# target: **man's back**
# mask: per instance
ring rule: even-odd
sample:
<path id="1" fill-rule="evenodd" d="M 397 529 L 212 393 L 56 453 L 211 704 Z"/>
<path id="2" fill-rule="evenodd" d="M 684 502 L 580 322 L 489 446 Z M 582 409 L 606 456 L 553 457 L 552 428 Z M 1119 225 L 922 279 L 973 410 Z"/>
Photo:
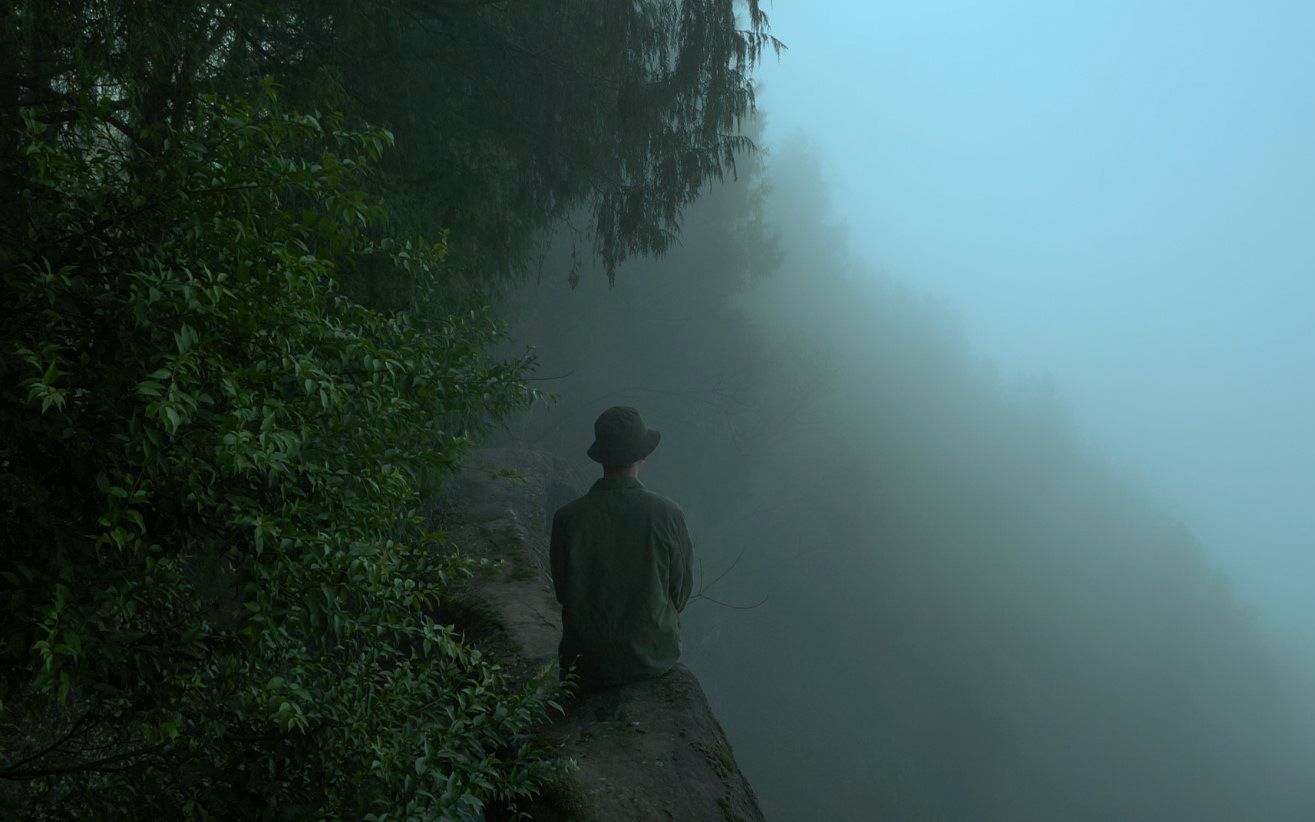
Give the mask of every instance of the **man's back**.
<path id="1" fill-rule="evenodd" d="M 559 653 L 563 666 L 574 664 L 586 684 L 612 685 L 661 675 L 677 661 L 681 651 L 679 613 L 689 598 L 692 581 L 692 545 L 680 507 L 645 488 L 637 478 L 624 476 L 599 479 L 586 495 L 559 509 L 554 516 L 550 551 L 554 586 L 563 610 L 563 635 Z"/>

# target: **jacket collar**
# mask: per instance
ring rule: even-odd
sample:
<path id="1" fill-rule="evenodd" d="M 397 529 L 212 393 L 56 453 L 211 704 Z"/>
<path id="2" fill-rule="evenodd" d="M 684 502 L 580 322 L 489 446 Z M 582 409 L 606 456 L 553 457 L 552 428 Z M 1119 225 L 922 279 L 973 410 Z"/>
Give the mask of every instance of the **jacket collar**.
<path id="1" fill-rule="evenodd" d="M 644 489 L 645 487 L 641 481 L 637 478 L 631 477 L 604 477 L 597 480 L 590 489 L 590 493 L 599 492 L 604 492 L 623 489 Z"/>

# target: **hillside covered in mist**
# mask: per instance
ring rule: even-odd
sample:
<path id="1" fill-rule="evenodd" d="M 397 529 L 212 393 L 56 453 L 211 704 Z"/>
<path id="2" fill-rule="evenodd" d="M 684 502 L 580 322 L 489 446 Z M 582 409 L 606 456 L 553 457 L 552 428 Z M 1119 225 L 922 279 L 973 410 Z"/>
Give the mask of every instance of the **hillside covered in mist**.
<path id="1" fill-rule="evenodd" d="M 513 819 L 565 784 L 574 766 L 550 727 L 576 695 L 551 658 L 560 627 L 535 568 L 536 526 L 577 486 L 595 418 L 608 405 L 635 405 L 664 436 L 642 479 L 680 504 L 694 537 L 698 576 L 683 622 L 683 672 L 655 688 L 641 724 L 613 706 L 569 717 L 576 738 L 671 770 L 628 787 L 662 795 L 674 779 L 698 802 L 629 805 L 736 815 L 787 820 L 1315 820 L 1315 684 L 1260 631 L 1192 536 L 1087 442 L 1065 403 L 1065 374 L 1015 379 L 977 355 L 948 305 L 851 252 L 889 227 L 831 209 L 815 153 L 802 138 L 769 151 L 757 114 L 758 66 L 783 50 L 760 0 L 521 0 L 66 1 L 0 4 L 0 638 L 0 818 L 42 819 Z M 963 203 L 1009 203 L 962 184 L 974 171 L 1013 172 L 935 143 L 995 117 L 1041 73 L 1025 48 L 1043 28 L 1013 28 L 1023 69 L 957 104 L 916 82 L 875 90 L 932 112 L 903 149 L 858 142 L 903 168 L 969 158 L 943 180 Z M 525 585 L 498 596 L 533 629 L 536 649 L 505 665 L 496 621 L 460 597 L 499 574 Z M 513 508 L 463 471 L 474 448 L 502 445 L 517 459 L 480 470 L 513 482 L 517 465 L 548 466 Z M 948 50 L 984 44 L 986 66 L 1005 45 L 954 15 L 965 44 L 931 36 L 883 54 L 943 69 Z M 857 103 L 839 78 L 902 77 L 848 66 L 807 87 L 810 101 L 846 94 L 826 135 L 858 133 Z M 824 15 L 849 29 L 820 41 L 827 56 L 875 55 L 858 5 Z M 1122 56 L 1122 39 L 1087 40 L 1099 60 Z M 1092 66 L 1063 52 L 1053 62 L 1084 81 Z M 1209 168 L 1242 152 L 1202 140 Z M 716 778 L 688 780 L 673 749 Z M 1084 91 L 1052 89 L 1055 117 Z M 1118 39 L 1131 27 L 1114 12 L 1104 21 Z M 883 182 L 855 167 L 856 190 Z M 1065 16 L 1056 33 L 1091 29 Z M 1176 8 L 1163 39 L 1180 37 Z M 945 235 L 947 248 L 982 226 Z"/>
<path id="2" fill-rule="evenodd" d="M 687 510 L 701 560 L 701 585 L 685 617 L 686 657 L 700 676 L 771 819 L 1309 819 L 1315 812 L 1315 739 L 1293 674 L 1268 649 L 1222 575 L 1208 567 L 1189 530 L 1132 492 L 1074 428 L 1053 378 L 1006 379 L 975 356 L 959 332 L 953 311 L 850 256 L 842 215 L 831 215 L 815 158 L 801 138 L 767 159 L 743 158 L 738 179 L 717 186 L 687 213 L 681 244 L 662 259 L 623 265 L 612 288 L 599 270 L 573 271 L 572 236 L 565 231 L 541 263 L 541 281 L 522 290 L 506 310 L 519 340 L 536 346 L 542 388 L 557 396 L 507 429 L 506 437 L 580 461 L 598 408 L 634 404 L 665 435 L 643 478 Z"/>

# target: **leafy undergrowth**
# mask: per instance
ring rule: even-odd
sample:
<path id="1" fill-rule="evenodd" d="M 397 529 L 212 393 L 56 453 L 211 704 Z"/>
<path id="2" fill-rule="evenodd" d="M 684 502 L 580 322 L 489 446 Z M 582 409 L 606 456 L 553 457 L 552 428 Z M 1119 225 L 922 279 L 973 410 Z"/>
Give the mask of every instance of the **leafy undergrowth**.
<path id="1" fill-rule="evenodd" d="M 205 99 L 193 117 L 147 130 L 134 142 L 108 127 L 115 110 L 91 101 L 80 118 L 53 127 L 30 115 L 17 166 L 3 170 L 30 204 L 28 224 L 0 227 L 0 240 L 20 257 L 4 270 L 3 297 L 16 320 L 0 330 L 0 426 L 17 434 L 2 445 L 0 605 L 8 616 L 0 652 L 0 774 L 7 804 L 30 818 L 240 817 L 390 819 L 477 816 L 492 803 L 509 812 L 561 770 L 522 739 L 547 715 L 559 686 L 541 676 L 515 682 L 433 611 L 478 565 L 425 526 L 418 511 L 487 420 L 529 401 L 524 361 L 496 362 L 486 353 L 500 329 L 478 313 L 452 316 L 438 308 L 443 245 L 392 235 L 387 216 L 361 189 L 391 138 L 386 132 L 347 130 L 330 119 L 284 112 L 269 87 L 253 102 Z M 381 313 L 344 296 L 342 278 L 360 269 L 404 282 L 414 298 L 404 310 Z"/>

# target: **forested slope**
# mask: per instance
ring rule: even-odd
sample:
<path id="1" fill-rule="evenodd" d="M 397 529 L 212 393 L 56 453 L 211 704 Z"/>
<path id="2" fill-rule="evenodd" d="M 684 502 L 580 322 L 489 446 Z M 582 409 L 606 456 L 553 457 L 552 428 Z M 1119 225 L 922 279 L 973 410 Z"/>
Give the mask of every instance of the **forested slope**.
<path id="1" fill-rule="evenodd" d="M 1128 489 L 1069 421 L 1056 379 L 1007 380 L 973 354 L 949 309 L 849 255 L 842 215 L 830 215 L 815 157 L 798 141 L 714 190 L 689 213 L 683 243 L 662 260 L 623 267 L 614 289 L 597 276 L 576 288 L 552 279 L 521 294 L 516 334 L 537 344 L 542 374 L 560 401 L 531 413 L 511 434 L 579 458 L 598 408 L 617 403 L 637 405 L 665 437 L 645 470 L 645 480 L 686 507 L 709 589 L 693 600 L 685 618 L 687 658 L 699 674 L 770 819 L 1306 819 L 1315 813 L 1309 716 L 1286 661 L 1274 657 L 1220 574 L 1208 567 L 1189 530 Z"/>
<path id="2" fill-rule="evenodd" d="M 459 0 L 280 0 L 273 2 L 59 0 L 0 4 L 0 672 L 0 805 L 6 818 L 476 818 L 491 806 L 513 811 L 565 766 L 531 739 L 562 694 L 553 671 L 513 680 L 441 616 L 448 591 L 485 565 L 424 520 L 468 448 L 495 422 L 534 399 L 525 356 L 493 357 L 500 330 L 487 314 L 488 301 L 527 271 L 532 250 L 567 217 L 585 220 L 573 247 L 606 267 L 671 245 L 682 210 L 745 146 L 738 124 L 753 107 L 751 69 L 773 42 L 756 1 L 484 3 Z"/>
<path id="3" fill-rule="evenodd" d="M 684 619 L 685 651 L 771 819 L 1308 819 L 1315 815 L 1312 733 L 1290 676 L 1181 525 L 1129 490 L 1066 417 L 1060 380 L 1005 381 L 961 339 L 952 311 L 849 254 L 842 215 L 830 215 L 815 160 L 801 142 L 768 157 L 752 152 L 753 65 L 775 45 L 758 4 L 718 0 L 491 3 L 444 0 L 0 3 L 0 752 L 0 804 L 30 819 L 164 817 L 459 818 L 512 810 L 561 776 L 562 765 L 537 736 L 562 695 L 552 671 L 504 671 L 442 610 L 456 587 L 485 568 L 478 554 L 432 520 L 470 445 L 496 437 L 582 461 L 594 416 L 608 404 L 635 404 L 665 436 L 643 479 L 683 505 L 698 543 L 702 579 Z"/>

